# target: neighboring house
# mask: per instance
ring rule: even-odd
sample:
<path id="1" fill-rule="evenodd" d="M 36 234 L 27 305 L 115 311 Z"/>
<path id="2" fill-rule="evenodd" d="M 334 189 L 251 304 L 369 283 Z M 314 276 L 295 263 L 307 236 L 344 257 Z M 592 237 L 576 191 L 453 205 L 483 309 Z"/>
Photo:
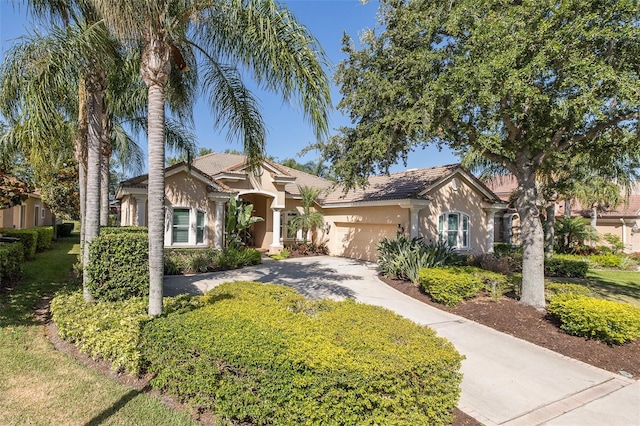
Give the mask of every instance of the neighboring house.
<path id="1" fill-rule="evenodd" d="M 596 230 L 599 235 L 612 234 L 620 238 L 625 247 L 625 252 L 640 252 L 640 188 L 635 186 L 630 196 L 617 207 L 603 212 L 599 212 L 596 221 Z M 514 243 L 517 242 L 518 226 L 517 215 L 512 208 L 496 215 L 496 228 L 501 230 L 503 241 L 512 242 L 508 237 L 514 236 Z M 517 188 L 517 181 L 511 174 L 487 180 L 487 186 L 504 201 L 508 203 L 512 194 Z M 591 219 L 591 210 L 583 208 L 577 200 L 572 200 L 570 216 Z M 562 217 L 566 215 L 566 206 L 564 200 L 559 200 L 556 204 L 556 217 Z"/>
<path id="2" fill-rule="evenodd" d="M 494 214 L 505 209 L 506 205 L 488 187 L 459 165 L 453 165 L 415 170 L 370 178 L 367 188 L 345 192 L 330 181 L 265 160 L 258 174 L 249 173 L 243 155 L 213 153 L 195 159 L 190 169 L 184 162 L 166 168 L 166 208 L 165 245 L 174 247 L 223 246 L 225 202 L 233 195 L 253 204 L 254 214 L 266 220 L 252 225 L 252 246 L 275 252 L 302 235 L 291 235 L 288 224 L 302 208 L 299 187 L 310 186 L 324 189 L 316 207 L 323 212 L 325 224 L 318 237 L 326 242 L 331 255 L 371 260 L 376 260 L 376 244 L 384 237 L 392 238 L 399 232 L 433 241 L 444 237 L 458 250 L 468 252 L 492 252 L 494 239 Z M 116 196 L 121 202 L 121 225 L 147 225 L 147 175 L 122 182 Z"/>
<path id="3" fill-rule="evenodd" d="M 41 199 L 40 195 L 36 193 L 31 193 L 21 204 L 5 209 L 0 210 L 0 228 L 9 229 L 22 229 L 31 228 L 37 226 L 51 226 L 53 223 L 53 217 L 51 212 Z"/>

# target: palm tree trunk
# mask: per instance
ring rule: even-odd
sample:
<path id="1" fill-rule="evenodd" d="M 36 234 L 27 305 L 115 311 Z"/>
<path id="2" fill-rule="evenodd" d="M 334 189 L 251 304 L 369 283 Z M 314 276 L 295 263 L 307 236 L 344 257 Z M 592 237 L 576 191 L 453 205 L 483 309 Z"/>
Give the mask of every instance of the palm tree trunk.
<path id="1" fill-rule="evenodd" d="M 522 290 L 520 302 L 538 308 L 545 308 L 544 285 L 544 249 L 543 244 L 544 234 L 537 204 L 537 191 L 535 183 L 535 168 L 524 161 L 518 166 L 518 178 L 520 194 L 516 202 L 516 207 L 520 217 L 523 254 L 522 277 Z"/>
<path id="2" fill-rule="evenodd" d="M 164 108 L 165 98 L 164 89 L 156 84 L 148 88 L 149 111 L 148 116 L 148 216 L 149 248 L 150 291 L 149 298 L 149 315 L 154 316 L 162 313 L 163 283 L 163 259 L 165 208 L 164 209 L 165 190 L 164 163 L 165 159 L 164 136 L 164 121 L 165 115 Z"/>
<path id="3" fill-rule="evenodd" d="M 80 209 L 80 258 L 84 259 L 85 226 L 86 206 L 86 182 L 87 170 L 86 166 L 87 160 L 87 154 L 86 150 L 87 144 L 88 125 L 87 112 L 87 97 L 84 79 L 80 79 L 78 94 L 79 101 L 78 112 L 78 129 L 74 139 L 74 155 L 78 165 Z"/>
<path id="4" fill-rule="evenodd" d="M 102 146 L 101 152 L 102 157 L 101 168 L 100 203 L 100 226 L 109 226 L 109 194 L 110 172 L 110 159 L 112 151 L 110 128 L 110 121 L 108 115 L 103 112 L 102 117 Z"/>
<path id="5" fill-rule="evenodd" d="M 148 208 L 147 212 L 149 233 L 149 315 L 156 316 L 162 314 L 162 289 L 164 273 L 164 177 L 164 134 L 165 118 L 164 114 L 165 90 L 171 70 L 171 63 L 169 59 L 169 49 L 167 45 L 158 34 L 149 34 L 149 40 L 143 49 L 140 73 L 148 89 L 148 100 L 149 108 L 147 120 L 148 146 L 149 157 L 148 162 L 149 173 L 148 184 Z"/>
<path id="6" fill-rule="evenodd" d="M 99 230 L 100 208 L 100 194 L 102 119 L 103 86 L 98 76 L 95 80 L 90 82 L 88 106 L 88 126 L 87 149 L 87 180 L 85 222 L 85 247 L 83 253 L 83 290 L 85 301 L 91 301 L 93 298 L 89 291 L 88 285 L 89 281 L 87 266 L 89 263 L 89 247 L 92 241 L 98 236 Z"/>

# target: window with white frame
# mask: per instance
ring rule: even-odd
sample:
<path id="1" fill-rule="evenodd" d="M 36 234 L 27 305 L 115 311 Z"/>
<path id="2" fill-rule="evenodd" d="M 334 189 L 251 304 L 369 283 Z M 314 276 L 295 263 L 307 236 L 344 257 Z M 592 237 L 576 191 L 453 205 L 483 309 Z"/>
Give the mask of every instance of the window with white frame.
<path id="1" fill-rule="evenodd" d="M 446 241 L 451 248 L 462 249 L 469 248 L 469 216 L 466 214 L 458 212 L 447 212 L 439 215 L 438 228 L 439 239 L 442 241 Z"/>
<path id="2" fill-rule="evenodd" d="M 205 212 L 192 208 L 184 208 L 173 208 L 172 214 L 171 235 L 171 244 L 189 244 L 191 245 L 202 244 L 206 243 L 206 216 Z"/>
<path id="3" fill-rule="evenodd" d="M 282 239 L 286 240 L 301 239 L 301 230 L 293 230 L 290 225 L 292 220 L 300 214 L 295 210 L 287 211 L 282 214 L 281 223 L 281 233 Z"/>

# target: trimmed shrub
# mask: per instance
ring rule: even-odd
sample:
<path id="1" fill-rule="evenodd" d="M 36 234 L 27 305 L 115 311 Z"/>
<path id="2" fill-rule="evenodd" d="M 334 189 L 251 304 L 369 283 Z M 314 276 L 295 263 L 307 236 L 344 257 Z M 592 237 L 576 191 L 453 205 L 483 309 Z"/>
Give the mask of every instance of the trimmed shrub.
<path id="1" fill-rule="evenodd" d="M 262 255 L 257 249 L 241 248 L 239 249 L 228 247 L 218 253 L 214 261 L 217 269 L 227 270 L 228 269 L 237 269 L 246 266 L 260 264 L 262 260 Z"/>
<path id="2" fill-rule="evenodd" d="M 141 233 L 148 234 L 148 227 L 132 226 L 116 226 L 114 227 L 100 227 L 100 235 L 114 234 L 127 233 Z"/>
<path id="3" fill-rule="evenodd" d="M 462 300 L 472 298 L 484 287 L 483 281 L 471 272 L 462 267 L 446 267 L 442 268 L 430 268 L 420 269 L 419 278 L 420 285 L 424 292 L 428 293 L 434 301 L 445 304 L 449 306 L 454 306 Z"/>
<path id="4" fill-rule="evenodd" d="M 21 243 L 0 243 L 0 282 L 3 283 L 10 282 L 19 279 L 22 274 L 22 265 L 24 261 L 24 249 Z"/>
<path id="5" fill-rule="evenodd" d="M 129 233 L 101 234 L 93 240 L 89 247 L 89 264 L 87 268 L 89 276 L 88 286 L 91 293 L 96 299 L 111 301 L 124 300 L 132 297 L 147 296 L 149 289 L 148 250 L 148 239 L 146 233 L 135 232 Z"/>
<path id="6" fill-rule="evenodd" d="M 151 384 L 176 395 L 195 410 L 210 410 L 230 420 L 260 425 L 283 424 L 448 424 L 459 397 L 461 377 L 459 371 L 462 358 L 451 344 L 436 336 L 434 332 L 381 308 L 348 301 L 309 301 L 290 288 L 271 284 L 242 282 L 223 284 L 204 295 L 205 307 L 183 314 L 172 314 L 145 324 L 143 332 L 143 344 L 150 371 L 157 374 Z"/>
<path id="7" fill-rule="evenodd" d="M 9 230 L 3 229 L 0 233 L 5 236 L 19 238 L 23 248 L 24 252 L 24 258 L 28 260 L 34 257 L 37 249 L 38 243 L 38 231 L 31 229 Z"/>
<path id="8" fill-rule="evenodd" d="M 69 237 L 71 234 L 74 228 L 74 223 L 68 222 L 64 222 L 66 223 L 57 224 L 57 233 L 58 237 Z"/>
<path id="9" fill-rule="evenodd" d="M 545 276 L 562 277 L 585 278 L 587 274 L 589 267 L 587 262 L 579 260 L 574 260 L 556 257 L 545 260 Z"/>
<path id="10" fill-rule="evenodd" d="M 548 312 L 557 317 L 561 323 L 560 328 L 570 334 L 601 340 L 607 343 L 620 344 L 640 338 L 640 308 L 627 304 L 568 293 L 554 296 L 548 305 Z"/>
<path id="11" fill-rule="evenodd" d="M 68 341 L 74 342 L 82 352 L 94 358 L 101 357 L 112 362 L 112 370 L 124 370 L 132 374 L 138 374 L 144 364 L 139 344 L 142 325 L 150 320 L 146 310 L 149 302 L 143 298 L 136 298 L 115 302 L 104 302 L 86 303 L 81 292 L 58 294 L 51 302 L 52 317 L 57 326 L 60 337 Z"/>
<path id="12" fill-rule="evenodd" d="M 583 285 L 568 283 L 558 283 L 545 281 L 545 295 L 548 302 L 553 296 L 560 294 L 570 294 L 577 295 L 590 296 L 594 294 L 589 287 Z"/>
<path id="13" fill-rule="evenodd" d="M 624 256 L 616 254 L 600 254 L 596 255 L 591 255 L 587 257 L 587 261 L 595 267 L 606 268 L 619 268 L 623 260 Z"/>
<path id="14" fill-rule="evenodd" d="M 53 226 L 43 226 L 41 227 L 34 227 L 30 229 L 34 230 L 38 233 L 38 237 L 36 251 L 39 252 L 52 248 L 53 234 Z"/>

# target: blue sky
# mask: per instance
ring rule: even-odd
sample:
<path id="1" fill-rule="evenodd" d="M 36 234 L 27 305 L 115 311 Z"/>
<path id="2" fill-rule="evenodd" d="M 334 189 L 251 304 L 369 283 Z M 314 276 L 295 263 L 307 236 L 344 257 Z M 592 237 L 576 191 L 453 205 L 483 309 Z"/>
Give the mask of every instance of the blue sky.
<path id="1" fill-rule="evenodd" d="M 373 0 L 363 5 L 359 0 L 285 0 L 284 2 L 294 13 L 300 22 L 307 26 L 319 41 L 329 57 L 332 67 L 345 58 L 344 54 L 340 51 L 342 35 L 345 31 L 356 41 L 363 29 L 375 26 L 378 2 Z M 292 157 L 301 162 L 318 159 L 319 153 L 311 152 L 301 158 L 297 156 L 298 152 L 315 140 L 312 130 L 304 120 L 299 108 L 294 105 L 284 104 L 278 95 L 255 90 L 254 94 L 259 98 L 263 116 L 268 128 L 267 143 L 267 153 L 281 160 Z M 26 8 L 23 2 L 0 0 L 0 36 L 3 59 L 5 50 L 11 47 L 14 39 L 27 33 L 33 26 L 33 21 L 27 17 Z M 218 151 L 223 151 L 228 148 L 241 149 L 241 144 L 237 142 L 227 143 L 225 134 L 213 129 L 212 118 L 206 105 L 200 103 L 196 105 L 195 118 L 195 130 L 198 145 Z M 457 162 L 457 158 L 449 151 L 439 152 L 434 146 L 411 154 L 406 168 L 421 168 Z M 336 110 L 330 112 L 330 123 L 331 135 L 340 126 L 349 125 L 349 119 Z M 341 98 L 338 89 L 335 85 L 332 89 L 332 101 L 335 106 Z M 392 168 L 392 172 L 404 170 L 406 166 L 399 164 Z M 328 69 L 328 73 L 331 78 L 334 69 Z M 140 140 L 140 145 L 145 147 L 146 141 Z M 248 82 L 249 87 L 256 87 Z"/>

